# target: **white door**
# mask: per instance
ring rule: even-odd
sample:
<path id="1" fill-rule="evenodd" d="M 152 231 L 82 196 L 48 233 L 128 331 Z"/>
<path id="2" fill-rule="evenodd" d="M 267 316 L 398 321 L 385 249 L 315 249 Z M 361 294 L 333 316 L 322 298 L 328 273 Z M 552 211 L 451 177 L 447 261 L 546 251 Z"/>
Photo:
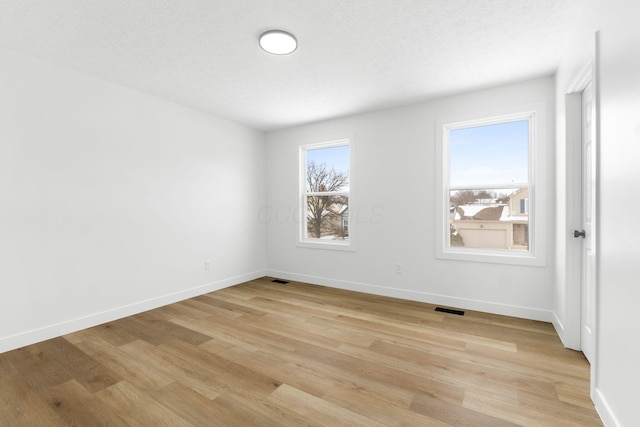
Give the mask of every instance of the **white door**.
<path id="1" fill-rule="evenodd" d="M 595 107 L 593 87 L 593 83 L 589 83 L 582 93 L 582 222 L 583 228 L 574 232 L 575 238 L 582 238 L 582 304 L 581 327 L 581 348 L 587 359 L 592 363 L 594 354 L 596 279 L 595 224 L 596 171 L 595 142 Z"/>

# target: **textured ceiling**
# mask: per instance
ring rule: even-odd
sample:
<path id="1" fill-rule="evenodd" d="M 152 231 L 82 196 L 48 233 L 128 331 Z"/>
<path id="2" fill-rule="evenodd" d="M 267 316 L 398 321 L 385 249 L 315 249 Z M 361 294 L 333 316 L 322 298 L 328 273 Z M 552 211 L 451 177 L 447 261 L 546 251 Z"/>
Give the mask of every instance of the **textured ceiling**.
<path id="1" fill-rule="evenodd" d="M 319 120 L 421 101 L 439 96 L 552 74 L 585 0 L 91 0 L 0 0 L 0 45 L 263 130 L 271 130 Z M 257 38 L 264 30 L 285 29 L 298 37 L 299 48 L 290 56 L 272 56 L 259 49 Z"/>

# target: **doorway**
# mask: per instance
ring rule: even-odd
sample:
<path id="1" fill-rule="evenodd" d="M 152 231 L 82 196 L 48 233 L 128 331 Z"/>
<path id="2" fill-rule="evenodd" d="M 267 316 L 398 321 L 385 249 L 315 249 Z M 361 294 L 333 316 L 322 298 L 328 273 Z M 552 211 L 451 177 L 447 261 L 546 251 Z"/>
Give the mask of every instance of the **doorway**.
<path id="1" fill-rule="evenodd" d="M 567 205 L 566 240 L 567 308 L 565 344 L 571 348 L 582 351 L 591 365 L 593 378 L 596 364 L 597 320 L 597 215 L 597 94 L 593 61 L 589 60 L 582 68 L 567 91 L 566 101 L 566 195 Z"/>
<path id="2" fill-rule="evenodd" d="M 580 324 L 581 330 L 581 349 L 587 359 L 593 364 L 595 348 L 595 322 L 596 278 L 595 215 L 596 176 L 595 135 L 595 106 L 594 85 L 591 80 L 582 92 L 581 97 L 582 120 L 581 151 L 582 166 L 581 177 L 582 221 L 580 230 L 574 230 L 574 238 L 582 239 L 581 258 L 581 320 Z"/>

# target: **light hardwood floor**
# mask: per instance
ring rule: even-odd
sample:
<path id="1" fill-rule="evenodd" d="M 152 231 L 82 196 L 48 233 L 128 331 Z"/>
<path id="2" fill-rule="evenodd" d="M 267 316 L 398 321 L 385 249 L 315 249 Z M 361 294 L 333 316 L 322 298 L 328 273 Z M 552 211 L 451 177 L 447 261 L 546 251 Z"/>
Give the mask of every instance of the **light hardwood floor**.
<path id="1" fill-rule="evenodd" d="M 589 397 L 589 366 L 581 353 L 564 349 L 551 324 L 468 311 L 463 317 L 434 311 L 434 305 L 369 295 L 299 283 L 277 284 L 263 278 L 0 355 L 0 426 L 132 425 L 137 426 L 203 426 L 286 425 L 351 426 L 404 425 L 427 426 L 602 426 Z"/>

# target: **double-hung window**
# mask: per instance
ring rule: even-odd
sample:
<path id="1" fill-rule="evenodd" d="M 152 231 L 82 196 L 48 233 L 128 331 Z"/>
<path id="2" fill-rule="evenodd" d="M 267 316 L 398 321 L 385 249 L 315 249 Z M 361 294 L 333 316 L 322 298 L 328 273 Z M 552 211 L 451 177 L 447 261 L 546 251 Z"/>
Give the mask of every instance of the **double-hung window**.
<path id="1" fill-rule="evenodd" d="M 351 147 L 349 139 L 302 146 L 300 150 L 301 178 L 301 222 L 299 245 L 303 246 L 330 249 L 353 250 L 353 227 L 349 227 L 350 213 L 349 209 L 351 185 Z"/>
<path id="2" fill-rule="evenodd" d="M 536 208 L 538 202 L 535 189 L 535 157 L 539 123 L 535 111 L 480 119 L 445 123 L 441 123 L 440 148 L 438 222 L 437 226 L 439 238 L 437 252 L 439 258 L 519 264 L 540 265 L 545 262 L 536 251 L 537 237 L 543 236 L 537 229 L 541 221 L 535 215 L 541 215 L 541 210 Z"/>

